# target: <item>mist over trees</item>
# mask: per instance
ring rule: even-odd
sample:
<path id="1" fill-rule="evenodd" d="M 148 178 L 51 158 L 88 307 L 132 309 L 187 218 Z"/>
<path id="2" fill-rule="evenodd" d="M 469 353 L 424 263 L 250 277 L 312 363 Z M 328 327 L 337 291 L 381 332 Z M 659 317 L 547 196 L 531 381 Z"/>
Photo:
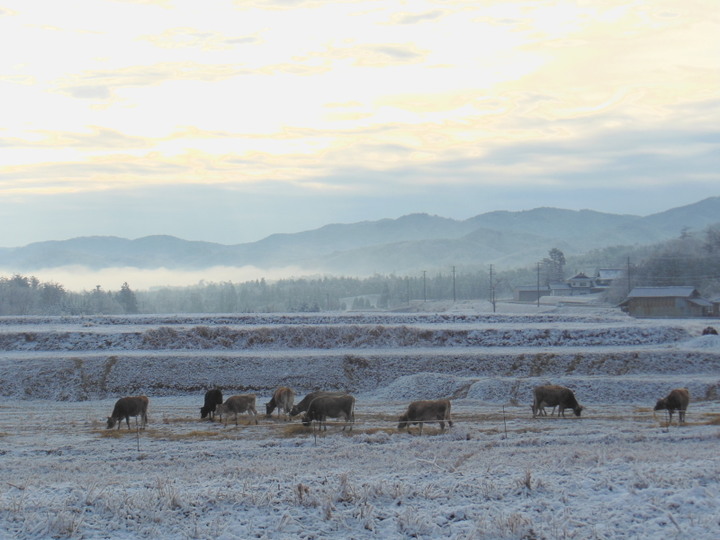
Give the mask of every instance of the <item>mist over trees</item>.
<path id="1" fill-rule="evenodd" d="M 126 281 L 117 291 L 105 291 L 99 286 L 84 292 L 67 291 L 61 283 L 41 283 L 36 277 L 17 275 L 0 278 L 0 315 L 75 315 L 155 313 L 227 313 L 339 311 L 353 309 L 402 309 L 412 303 L 442 300 L 476 300 L 511 299 L 516 286 L 562 281 L 570 273 L 584 271 L 590 275 L 598 268 L 618 268 L 626 270 L 604 299 L 612 304 L 620 303 L 633 286 L 692 285 L 708 298 L 720 295 L 720 224 L 699 233 L 684 233 L 678 238 L 652 246 L 617 246 L 568 257 L 557 248 L 550 248 L 547 258 L 532 266 L 507 270 L 449 268 L 443 272 L 420 271 L 413 275 L 379 275 L 363 278 L 325 276 L 321 277 L 283 279 L 271 282 L 262 279 L 240 283 L 224 282 L 202 282 L 188 287 L 160 287 L 135 292 Z"/>

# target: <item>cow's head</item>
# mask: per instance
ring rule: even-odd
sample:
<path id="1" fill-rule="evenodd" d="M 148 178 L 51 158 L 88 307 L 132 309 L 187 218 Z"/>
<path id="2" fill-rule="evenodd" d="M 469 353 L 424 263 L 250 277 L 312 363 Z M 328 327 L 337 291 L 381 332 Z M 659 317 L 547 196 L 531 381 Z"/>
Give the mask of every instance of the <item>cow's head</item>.
<path id="1" fill-rule="evenodd" d="M 271 414 L 275 407 L 270 403 L 272 402 L 268 402 L 265 406 L 266 406 L 266 416 L 270 418 Z"/>
<path id="2" fill-rule="evenodd" d="M 399 417 L 398 429 L 400 430 L 405 428 L 408 427 L 408 414 L 404 414 Z"/>
<path id="3" fill-rule="evenodd" d="M 298 415 L 300 411 L 299 411 L 297 406 L 293 406 L 289 413 L 290 416 L 294 416 Z"/>
<path id="4" fill-rule="evenodd" d="M 581 415 L 582 410 L 584 410 L 584 407 L 580 405 L 576 406 L 578 407 L 573 408 L 573 410 L 574 414 L 578 417 L 582 416 Z"/>
<path id="5" fill-rule="evenodd" d="M 111 417 L 107 417 L 107 429 L 112 429 L 115 425 L 116 421 L 115 419 Z"/>
<path id="6" fill-rule="evenodd" d="M 204 406 L 200 408 L 201 419 L 202 417 L 203 419 L 207 417 L 210 411 L 209 412 L 209 407 Z"/>
<path id="7" fill-rule="evenodd" d="M 302 424 L 305 426 L 310 426 L 312 421 L 312 419 L 309 414 L 306 413 L 303 417 L 302 420 Z"/>
<path id="8" fill-rule="evenodd" d="M 662 398 L 657 401 L 657 402 L 654 408 L 654 411 L 663 410 L 668 408 L 667 405 L 667 400 L 666 398 Z"/>

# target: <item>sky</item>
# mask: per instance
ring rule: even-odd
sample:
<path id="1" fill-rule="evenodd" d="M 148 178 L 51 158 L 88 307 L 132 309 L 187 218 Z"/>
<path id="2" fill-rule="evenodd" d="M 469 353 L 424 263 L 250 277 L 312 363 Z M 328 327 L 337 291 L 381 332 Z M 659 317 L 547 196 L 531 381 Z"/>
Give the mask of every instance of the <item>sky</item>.
<path id="1" fill-rule="evenodd" d="M 40 241 L 99 235 L 135 238 L 157 234 L 229 244 L 257 241 L 273 233 L 300 232 L 328 224 L 395 218 L 418 211 L 461 220 L 494 210 L 523 210 L 544 206 L 646 215 L 720 195 L 720 15 L 716 0 L 473 1 L 319 0 L 79 0 L 0 0 L 0 106 L 0 247 L 12 247 Z"/>

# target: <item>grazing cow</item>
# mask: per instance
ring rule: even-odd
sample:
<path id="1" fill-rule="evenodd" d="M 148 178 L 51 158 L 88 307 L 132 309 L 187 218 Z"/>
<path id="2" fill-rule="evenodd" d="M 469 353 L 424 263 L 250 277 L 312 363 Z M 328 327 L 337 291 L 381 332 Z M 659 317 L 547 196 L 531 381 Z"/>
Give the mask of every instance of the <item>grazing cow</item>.
<path id="1" fill-rule="evenodd" d="M 713 327 L 709 326 L 705 328 L 704 328 L 702 332 L 702 335 L 718 335 L 718 331 Z"/>
<path id="2" fill-rule="evenodd" d="M 141 416 L 142 428 L 144 429 L 147 423 L 147 408 L 150 400 L 145 396 L 136 396 L 134 397 L 124 397 L 119 399 L 115 405 L 111 416 L 107 418 L 107 429 L 111 429 L 117 424 L 119 430 L 122 420 L 125 419 L 129 430 L 130 428 L 129 417 L 135 417 L 137 426 L 137 417 Z"/>
<path id="3" fill-rule="evenodd" d="M 679 411 L 678 415 L 679 419 L 677 424 L 685 422 L 685 418 L 686 410 L 688 406 L 690 398 L 689 392 L 687 388 L 678 388 L 672 390 L 666 397 L 658 400 L 654 408 L 654 412 L 659 410 L 663 410 L 667 409 L 669 411 L 670 423 L 672 422 L 672 415 L 675 410 Z"/>
<path id="4" fill-rule="evenodd" d="M 297 404 L 293 406 L 290 412 L 290 416 L 296 416 L 302 412 L 306 412 L 310 404 L 315 398 L 323 396 L 333 396 L 331 395 L 339 396 L 346 395 L 346 392 L 315 391 L 308 394 Z"/>
<path id="5" fill-rule="evenodd" d="M 227 425 L 228 416 L 231 414 L 235 415 L 236 427 L 238 424 L 238 414 L 246 412 L 253 416 L 256 424 L 258 424 L 257 413 L 255 408 L 256 398 L 256 394 L 244 394 L 240 395 L 236 395 L 229 398 L 223 403 L 217 406 L 216 412 L 220 417 L 221 421 L 224 414 L 225 416 L 225 425 Z"/>
<path id="6" fill-rule="evenodd" d="M 344 432 L 349 423 L 351 432 L 354 421 L 354 414 L 355 398 L 348 394 L 331 395 L 319 396 L 312 400 L 308 407 L 307 411 L 302 420 L 303 425 L 308 426 L 314 421 L 318 423 L 320 429 L 327 430 L 326 421 L 328 417 L 333 418 L 345 417 L 345 423 L 342 429 Z"/>
<path id="7" fill-rule="evenodd" d="M 534 399 L 532 409 L 534 418 L 539 414 L 546 414 L 543 407 L 547 406 L 558 407 L 558 416 L 565 416 L 564 412 L 566 408 L 571 408 L 576 416 L 581 416 L 581 411 L 585 408 L 578 404 L 573 392 L 564 386 L 554 385 L 539 386 L 534 388 Z"/>
<path id="8" fill-rule="evenodd" d="M 280 415 L 281 410 L 289 417 L 294 402 L 295 394 L 291 388 L 283 386 L 276 389 L 270 401 L 266 405 L 266 416 L 270 418 L 273 411 L 277 406 L 278 412 L 278 418 Z"/>
<path id="9" fill-rule="evenodd" d="M 201 418 L 205 418 L 209 416 L 211 421 L 214 417 L 214 415 L 217 406 L 223 403 L 223 398 L 222 391 L 216 388 L 216 389 L 209 390 L 205 393 L 204 400 L 204 406 L 200 408 Z"/>
<path id="10" fill-rule="evenodd" d="M 412 424 L 420 424 L 420 434 L 422 434 L 424 422 L 439 422 L 441 431 L 445 429 L 446 420 L 450 428 L 454 425 L 450 418 L 451 408 L 450 400 L 444 399 L 439 400 L 425 400 L 412 402 L 405 413 L 399 417 L 398 429 L 403 429 L 407 427 L 408 433 Z"/>

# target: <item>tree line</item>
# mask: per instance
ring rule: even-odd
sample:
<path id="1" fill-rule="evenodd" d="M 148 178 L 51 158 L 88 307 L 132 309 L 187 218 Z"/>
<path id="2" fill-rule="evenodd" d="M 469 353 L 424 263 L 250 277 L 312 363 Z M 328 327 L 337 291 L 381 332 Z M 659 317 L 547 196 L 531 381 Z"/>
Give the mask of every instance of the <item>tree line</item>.
<path id="1" fill-rule="evenodd" d="M 88 291 L 74 292 L 57 283 L 43 283 L 33 276 L 0 277 L 0 315 L 77 315 L 155 313 L 227 313 L 339 311 L 351 309 L 397 309 L 415 302 L 446 300 L 512 299 L 514 287 L 561 280 L 579 270 L 602 268 L 620 268 L 626 270 L 623 276 L 607 294 L 607 300 L 612 303 L 620 302 L 633 286 L 692 285 L 708 298 L 720 295 L 720 225 L 699 233 L 684 232 L 680 237 L 654 246 L 619 246 L 597 250 L 576 257 L 567 257 L 557 248 L 550 249 L 547 257 L 533 266 L 499 271 L 488 268 L 470 270 L 450 268 L 443 272 L 432 273 L 420 271 L 414 275 L 376 275 L 364 278 L 327 276 L 311 278 L 291 278 L 268 282 L 264 279 L 241 282 L 204 282 L 184 287 L 161 287 L 134 292 L 126 282 L 116 291 L 105 291 L 99 285 Z"/>

